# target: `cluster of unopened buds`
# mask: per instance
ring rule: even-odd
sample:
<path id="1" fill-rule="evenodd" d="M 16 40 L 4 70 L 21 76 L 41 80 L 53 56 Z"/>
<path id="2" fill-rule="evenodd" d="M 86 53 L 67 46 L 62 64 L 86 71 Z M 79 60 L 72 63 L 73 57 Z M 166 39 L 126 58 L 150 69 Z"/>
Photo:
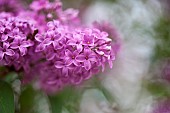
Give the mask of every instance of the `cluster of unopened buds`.
<path id="1" fill-rule="evenodd" d="M 101 23 L 95 22 L 92 26 L 88 27 L 84 25 L 82 25 L 78 16 L 80 11 L 71 8 L 64 10 L 62 8 L 62 3 L 58 0 L 51 2 L 47 0 L 40 0 L 34 1 L 30 4 L 29 8 L 24 9 L 24 8 L 19 1 L 11 0 L 7 2 L 3 0 L 0 3 L 1 8 L 0 19 L 0 66 L 6 66 L 7 68 L 15 70 L 15 71 L 24 73 L 23 78 L 23 82 L 29 82 L 32 80 L 36 81 L 36 82 L 40 88 L 48 92 L 54 92 L 59 90 L 67 85 L 79 84 L 84 80 L 88 79 L 102 70 L 103 72 L 106 65 L 109 64 L 110 68 L 112 68 L 112 63 L 115 59 L 116 54 L 119 49 L 120 45 L 120 41 L 119 36 L 114 28 L 110 24 L 105 22 Z M 18 5 L 11 4 L 15 2 Z"/>

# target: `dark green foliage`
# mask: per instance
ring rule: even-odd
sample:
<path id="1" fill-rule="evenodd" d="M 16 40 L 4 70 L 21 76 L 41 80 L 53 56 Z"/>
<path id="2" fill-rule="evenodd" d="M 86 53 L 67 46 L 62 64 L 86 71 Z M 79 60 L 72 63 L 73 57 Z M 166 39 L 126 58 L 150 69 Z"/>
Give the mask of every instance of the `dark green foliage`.
<path id="1" fill-rule="evenodd" d="M 146 85 L 149 92 L 156 97 L 160 98 L 163 97 L 170 97 L 170 90 L 169 85 L 166 84 L 162 82 L 156 81 L 155 82 L 151 82 L 144 84 Z"/>
<path id="2" fill-rule="evenodd" d="M 30 86 L 26 86 L 28 87 L 25 87 L 21 94 L 19 101 L 20 105 L 20 113 L 34 113 L 34 108 L 33 110 L 34 102 L 34 101 L 36 93 L 32 87 Z"/>
<path id="3" fill-rule="evenodd" d="M 170 56 L 170 20 L 165 18 L 161 18 L 158 22 L 158 23 L 155 27 L 155 31 L 156 33 L 154 37 L 156 38 L 156 42 L 155 53 L 153 59 L 153 61 L 160 60 L 165 58 L 169 58 Z"/>
<path id="4" fill-rule="evenodd" d="M 49 96 L 49 100 L 51 105 L 51 109 L 52 113 L 61 113 L 63 108 L 64 109 L 65 109 L 71 113 L 77 113 L 79 109 L 78 109 L 80 104 L 81 98 L 82 95 L 81 90 L 76 90 L 75 88 L 69 87 L 67 89 L 66 87 L 63 91 L 59 92 L 55 95 L 53 95 Z"/>
<path id="5" fill-rule="evenodd" d="M 10 85 L 10 84 L 7 83 L 3 81 L 0 81 L 0 113 L 14 113 L 15 109 L 14 104 L 14 94 L 12 89 Z"/>

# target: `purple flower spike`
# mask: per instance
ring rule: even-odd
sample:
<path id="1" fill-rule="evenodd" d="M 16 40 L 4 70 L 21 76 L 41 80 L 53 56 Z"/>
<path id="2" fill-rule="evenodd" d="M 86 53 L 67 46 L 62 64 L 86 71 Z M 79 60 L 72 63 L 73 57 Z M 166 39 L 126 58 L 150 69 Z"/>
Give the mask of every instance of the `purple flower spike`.
<path id="1" fill-rule="evenodd" d="M 99 71 L 102 67 L 102 71 L 104 71 L 106 63 L 108 63 L 112 68 L 112 63 L 115 59 L 115 55 L 116 55 L 115 51 L 113 51 L 113 46 L 112 39 L 108 38 L 108 34 L 105 32 L 95 28 L 80 28 L 82 27 L 77 28 L 77 27 L 73 28 L 73 26 L 66 25 L 62 23 L 59 21 L 51 21 L 47 23 L 48 28 L 46 32 L 42 34 L 38 34 L 35 36 L 37 41 L 38 45 L 36 48 L 36 52 L 44 54 L 47 62 L 51 63 L 60 73 L 61 71 L 61 76 L 64 76 L 67 84 L 79 84 L 85 80 L 89 79 L 91 76 L 99 72 Z"/>
<path id="2" fill-rule="evenodd" d="M 24 63 L 26 60 L 24 56 L 26 56 L 28 53 L 28 49 L 29 51 L 30 47 L 34 46 L 34 42 L 32 41 L 31 41 L 35 28 L 31 21 L 22 19 L 23 18 L 16 17 L 9 15 L 7 14 L 9 13 L 3 14 L 1 13 L 0 15 L 2 15 L 4 16 L 0 16 L 0 31 L 1 29 L 0 36 L 0 65 L 5 65 L 12 66 L 16 67 L 16 70 L 18 70 L 22 67 L 24 67 Z M 18 66 L 15 65 L 19 64 L 18 65 Z"/>
<path id="3" fill-rule="evenodd" d="M 13 69 L 13 68 L 18 72 L 24 73 L 25 77 L 24 81 L 26 82 L 30 81 L 35 78 L 39 87 L 47 92 L 55 92 L 61 89 L 67 85 L 77 85 L 90 78 L 101 71 L 104 71 L 105 67 L 109 64 L 110 68 L 112 68 L 112 63 L 115 59 L 118 50 L 120 45 L 118 36 L 116 31 L 110 24 L 104 23 L 101 24 L 97 23 L 91 27 L 86 27 L 81 24 L 79 16 L 79 11 L 72 8 L 70 8 L 63 10 L 61 0 L 34 0 L 27 9 L 21 9 L 21 11 L 17 9 L 14 11 L 9 10 L 10 13 L 0 13 L 0 66 L 6 66 Z M 6 2 L 2 0 L 2 3 L 6 3 L 0 9 L 4 7 L 8 9 L 6 6 L 14 6 L 18 3 L 17 0 L 9 0 L 12 2 Z M 1 7 L 1 1 L 0 4 Z"/>

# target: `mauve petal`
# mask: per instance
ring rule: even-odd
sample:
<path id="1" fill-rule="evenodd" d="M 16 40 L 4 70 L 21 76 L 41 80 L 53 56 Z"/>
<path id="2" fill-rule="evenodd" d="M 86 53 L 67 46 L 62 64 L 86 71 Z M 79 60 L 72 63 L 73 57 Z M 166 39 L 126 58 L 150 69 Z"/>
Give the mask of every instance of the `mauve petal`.
<path id="1" fill-rule="evenodd" d="M 96 56 L 94 55 L 89 55 L 88 58 L 91 62 L 92 61 L 97 62 Z"/>
<path id="2" fill-rule="evenodd" d="M 53 38 L 54 34 L 54 30 L 48 30 L 45 36 L 45 40 L 46 38 L 50 38 L 50 40 L 52 36 Z"/>
<path id="3" fill-rule="evenodd" d="M 79 66 L 81 64 L 75 60 L 73 60 L 73 64 L 76 66 Z"/>
<path id="4" fill-rule="evenodd" d="M 9 56 L 12 56 L 16 53 L 11 49 L 6 49 L 6 50 L 5 54 Z"/>
<path id="5" fill-rule="evenodd" d="M 54 23 L 55 27 L 58 27 L 60 23 L 61 22 L 57 20 L 53 20 L 53 25 Z"/>
<path id="6" fill-rule="evenodd" d="M 4 33 L 5 29 L 4 27 L 0 26 L 0 33 Z"/>
<path id="7" fill-rule="evenodd" d="M 68 68 L 64 67 L 62 69 L 62 73 L 64 76 L 68 76 L 68 70 L 69 72 Z"/>
<path id="8" fill-rule="evenodd" d="M 83 38 L 83 35 L 81 34 L 74 33 L 73 36 L 75 39 L 79 40 Z"/>
<path id="9" fill-rule="evenodd" d="M 73 63 L 73 60 L 69 58 L 65 61 L 65 63 L 68 67 L 69 66 Z"/>
<path id="10" fill-rule="evenodd" d="M 84 40 L 83 40 L 82 44 L 86 46 L 93 46 L 94 44 L 94 40 L 91 38 L 87 36 L 84 36 Z"/>
<path id="11" fill-rule="evenodd" d="M 77 46 L 77 50 L 79 53 L 83 50 L 83 46 L 79 44 L 75 45 Z"/>
<path id="12" fill-rule="evenodd" d="M 59 43 L 54 41 L 53 42 L 53 46 L 55 50 L 61 49 L 63 46 L 59 45 Z"/>
<path id="13" fill-rule="evenodd" d="M 39 52 L 44 50 L 45 49 L 45 45 L 41 44 L 39 44 L 36 48 L 35 52 Z"/>
<path id="14" fill-rule="evenodd" d="M 82 76 L 78 75 L 73 75 L 76 77 L 71 77 L 71 82 L 76 85 L 80 84 L 82 82 L 83 78 Z"/>
<path id="15" fill-rule="evenodd" d="M 49 80 L 45 82 L 50 85 L 55 85 L 58 81 L 59 80 Z"/>
<path id="16" fill-rule="evenodd" d="M 15 49 L 19 48 L 18 47 L 18 43 L 17 42 L 13 42 L 10 44 L 10 48 Z"/>
<path id="17" fill-rule="evenodd" d="M 106 32 L 101 32 L 101 37 L 104 38 L 108 37 L 110 35 Z"/>
<path id="18" fill-rule="evenodd" d="M 55 63 L 55 67 L 58 68 L 63 68 L 64 66 L 63 62 L 59 61 L 56 61 Z"/>
<path id="19" fill-rule="evenodd" d="M 78 55 L 77 57 L 76 55 L 76 59 L 75 57 L 76 61 L 81 62 L 87 61 L 86 60 L 84 55 Z"/>
<path id="20" fill-rule="evenodd" d="M 84 66 L 86 70 L 90 70 L 91 66 L 91 62 L 88 60 L 87 59 L 84 63 Z"/>
<path id="21" fill-rule="evenodd" d="M 54 35 L 55 42 L 56 41 L 58 41 L 62 39 L 62 38 L 61 34 L 58 34 Z"/>
<path id="22" fill-rule="evenodd" d="M 53 21 L 51 21 L 47 23 L 47 26 L 52 29 L 53 27 L 54 29 L 54 25 Z"/>
<path id="23" fill-rule="evenodd" d="M 111 42 L 113 40 L 110 38 L 105 38 L 103 39 L 107 42 Z"/>
<path id="24" fill-rule="evenodd" d="M 67 45 L 77 45 L 75 40 L 68 40 L 67 43 Z"/>
<path id="25" fill-rule="evenodd" d="M 91 72 L 87 71 L 89 72 L 84 73 L 83 75 L 83 79 L 86 80 L 90 79 L 92 76 Z"/>
<path id="26" fill-rule="evenodd" d="M 60 22 L 55 20 L 49 22 L 48 21 L 47 26 L 52 29 L 55 27 L 59 27 L 58 26 Z"/>
<path id="27" fill-rule="evenodd" d="M 46 55 L 47 60 L 53 60 L 55 56 L 55 54 L 54 53 L 50 53 Z"/>
<path id="28" fill-rule="evenodd" d="M 22 37 L 18 35 L 15 35 L 14 38 L 15 41 L 20 41 L 26 38 L 24 37 Z"/>
<path id="29" fill-rule="evenodd" d="M 99 34 L 98 32 L 94 33 L 93 32 L 93 36 L 98 39 L 101 39 L 102 38 Z"/>
<path id="30" fill-rule="evenodd" d="M 95 49 L 96 53 L 98 53 L 100 55 L 104 55 L 104 52 L 96 49 L 96 51 Z"/>
<path id="31" fill-rule="evenodd" d="M 116 58 L 116 56 L 115 55 L 111 55 L 111 59 L 113 62 Z"/>
<path id="32" fill-rule="evenodd" d="M 84 50 L 84 54 L 88 56 L 89 55 L 93 52 L 88 48 L 85 48 Z"/>
<path id="33" fill-rule="evenodd" d="M 11 63 L 11 59 L 8 58 L 10 57 L 5 56 L 4 59 L 5 57 L 4 61 L 4 65 L 6 65 L 6 66 L 10 64 Z"/>
<path id="34" fill-rule="evenodd" d="M 3 48 L 6 49 L 11 45 L 7 42 L 8 43 L 3 43 Z"/>
<path id="35" fill-rule="evenodd" d="M 4 33 L 1 37 L 1 41 L 3 42 L 7 40 L 8 39 L 8 35 L 4 35 Z"/>
<path id="36" fill-rule="evenodd" d="M 110 60 L 108 61 L 110 68 L 113 68 L 113 64 L 112 60 Z"/>
<path id="37" fill-rule="evenodd" d="M 101 64 L 102 68 L 102 72 L 104 72 L 105 68 L 105 64 Z"/>
<path id="38" fill-rule="evenodd" d="M 65 55 L 71 58 L 73 55 L 73 54 L 70 50 L 66 49 L 65 51 Z"/>
<path id="39" fill-rule="evenodd" d="M 111 58 L 111 56 L 106 54 L 104 55 L 109 61 Z"/>
<path id="40" fill-rule="evenodd" d="M 0 52 L 0 61 L 3 59 L 4 55 L 4 54 L 1 50 Z"/>
<path id="41" fill-rule="evenodd" d="M 18 34 L 19 33 L 19 29 L 20 28 L 16 27 L 12 30 L 13 34 Z"/>
<path id="42" fill-rule="evenodd" d="M 76 49 L 73 53 L 74 57 L 75 56 L 79 55 L 80 52 L 77 50 Z"/>
<path id="43" fill-rule="evenodd" d="M 34 45 L 33 41 L 27 40 L 29 41 L 23 41 L 22 43 L 22 47 L 25 47 L 26 48 Z"/>
<path id="44" fill-rule="evenodd" d="M 21 56 L 24 56 L 26 54 L 27 50 L 27 49 L 23 47 L 19 47 L 20 52 Z"/>
<path id="45" fill-rule="evenodd" d="M 43 36 L 39 34 L 38 33 L 35 37 L 35 39 L 39 42 L 43 42 L 44 40 L 44 36 Z"/>
<path id="46" fill-rule="evenodd" d="M 50 38 L 46 38 L 42 43 L 45 45 L 50 45 L 52 42 Z"/>

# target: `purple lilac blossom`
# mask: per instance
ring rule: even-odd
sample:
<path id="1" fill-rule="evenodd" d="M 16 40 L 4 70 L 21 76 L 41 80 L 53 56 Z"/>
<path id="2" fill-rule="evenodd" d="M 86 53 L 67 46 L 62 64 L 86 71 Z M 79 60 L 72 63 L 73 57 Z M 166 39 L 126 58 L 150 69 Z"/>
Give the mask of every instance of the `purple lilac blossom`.
<path id="1" fill-rule="evenodd" d="M 34 45 L 34 42 L 31 40 L 32 36 L 32 35 L 36 29 L 32 23 L 30 22 L 32 21 L 22 19 L 17 17 L 9 16 L 8 13 L 6 18 L 4 14 L 2 15 L 4 16 L 0 16 L 0 65 L 14 66 L 15 67 L 14 65 L 21 64 L 21 60 L 22 62 L 24 58 L 23 57 L 27 55 L 28 49 Z M 21 67 L 21 65 L 20 65 L 15 68 L 17 68 Z"/>
<path id="2" fill-rule="evenodd" d="M 45 90 L 47 86 L 48 88 L 48 83 L 56 83 L 54 84 L 58 86 L 56 87 L 62 86 L 61 84 L 61 80 L 59 80 L 63 78 L 67 79 L 64 84 L 79 84 L 85 80 L 88 79 L 95 74 L 96 74 L 101 68 L 103 72 L 106 64 L 112 62 L 115 60 L 115 54 L 117 53 L 113 53 L 112 48 L 112 39 L 108 38 L 108 34 L 105 32 L 95 28 L 76 28 L 72 29 L 72 27 L 67 26 L 60 23 L 61 22 L 56 20 L 48 22 L 48 29 L 46 33 L 36 35 L 35 38 L 39 45 L 37 46 L 35 51 L 38 53 L 43 53 L 46 60 L 45 62 L 46 62 L 50 63 L 53 67 L 53 71 L 56 71 L 58 75 L 57 77 L 53 77 L 53 76 L 49 74 L 45 75 L 50 77 L 50 81 L 53 80 L 53 82 L 48 82 L 48 79 L 42 79 L 44 80 L 42 81 L 46 80 L 46 86 L 42 85 L 42 86 Z M 59 84 L 55 81 L 59 81 L 60 84 Z M 110 67 L 112 67 L 112 63 L 110 65 Z M 45 71 L 46 73 L 49 71 Z M 49 70 L 51 69 L 46 69 Z M 43 77 L 44 78 L 44 74 Z"/>
<path id="3" fill-rule="evenodd" d="M 119 38 L 115 29 L 109 24 L 101 23 L 103 24 L 96 23 L 92 28 L 84 27 L 80 23 L 79 15 L 79 11 L 71 8 L 63 10 L 62 8 L 62 4 L 60 0 L 54 0 L 54 3 L 47 0 L 34 0 L 30 6 L 30 9 L 26 10 L 22 9 L 15 14 L 13 12 L 7 13 L 4 12 L 0 13 L 0 66 L 14 67 L 15 71 L 24 73 L 22 81 L 25 84 L 30 83 L 30 81 L 35 80 L 38 88 L 42 89 L 48 93 L 56 92 L 56 91 L 60 90 L 67 85 L 72 85 L 79 84 L 86 80 L 90 78 L 94 75 L 100 72 L 100 70 L 104 71 L 106 65 L 109 63 L 111 69 L 112 67 L 112 63 L 114 60 L 120 45 Z"/>

